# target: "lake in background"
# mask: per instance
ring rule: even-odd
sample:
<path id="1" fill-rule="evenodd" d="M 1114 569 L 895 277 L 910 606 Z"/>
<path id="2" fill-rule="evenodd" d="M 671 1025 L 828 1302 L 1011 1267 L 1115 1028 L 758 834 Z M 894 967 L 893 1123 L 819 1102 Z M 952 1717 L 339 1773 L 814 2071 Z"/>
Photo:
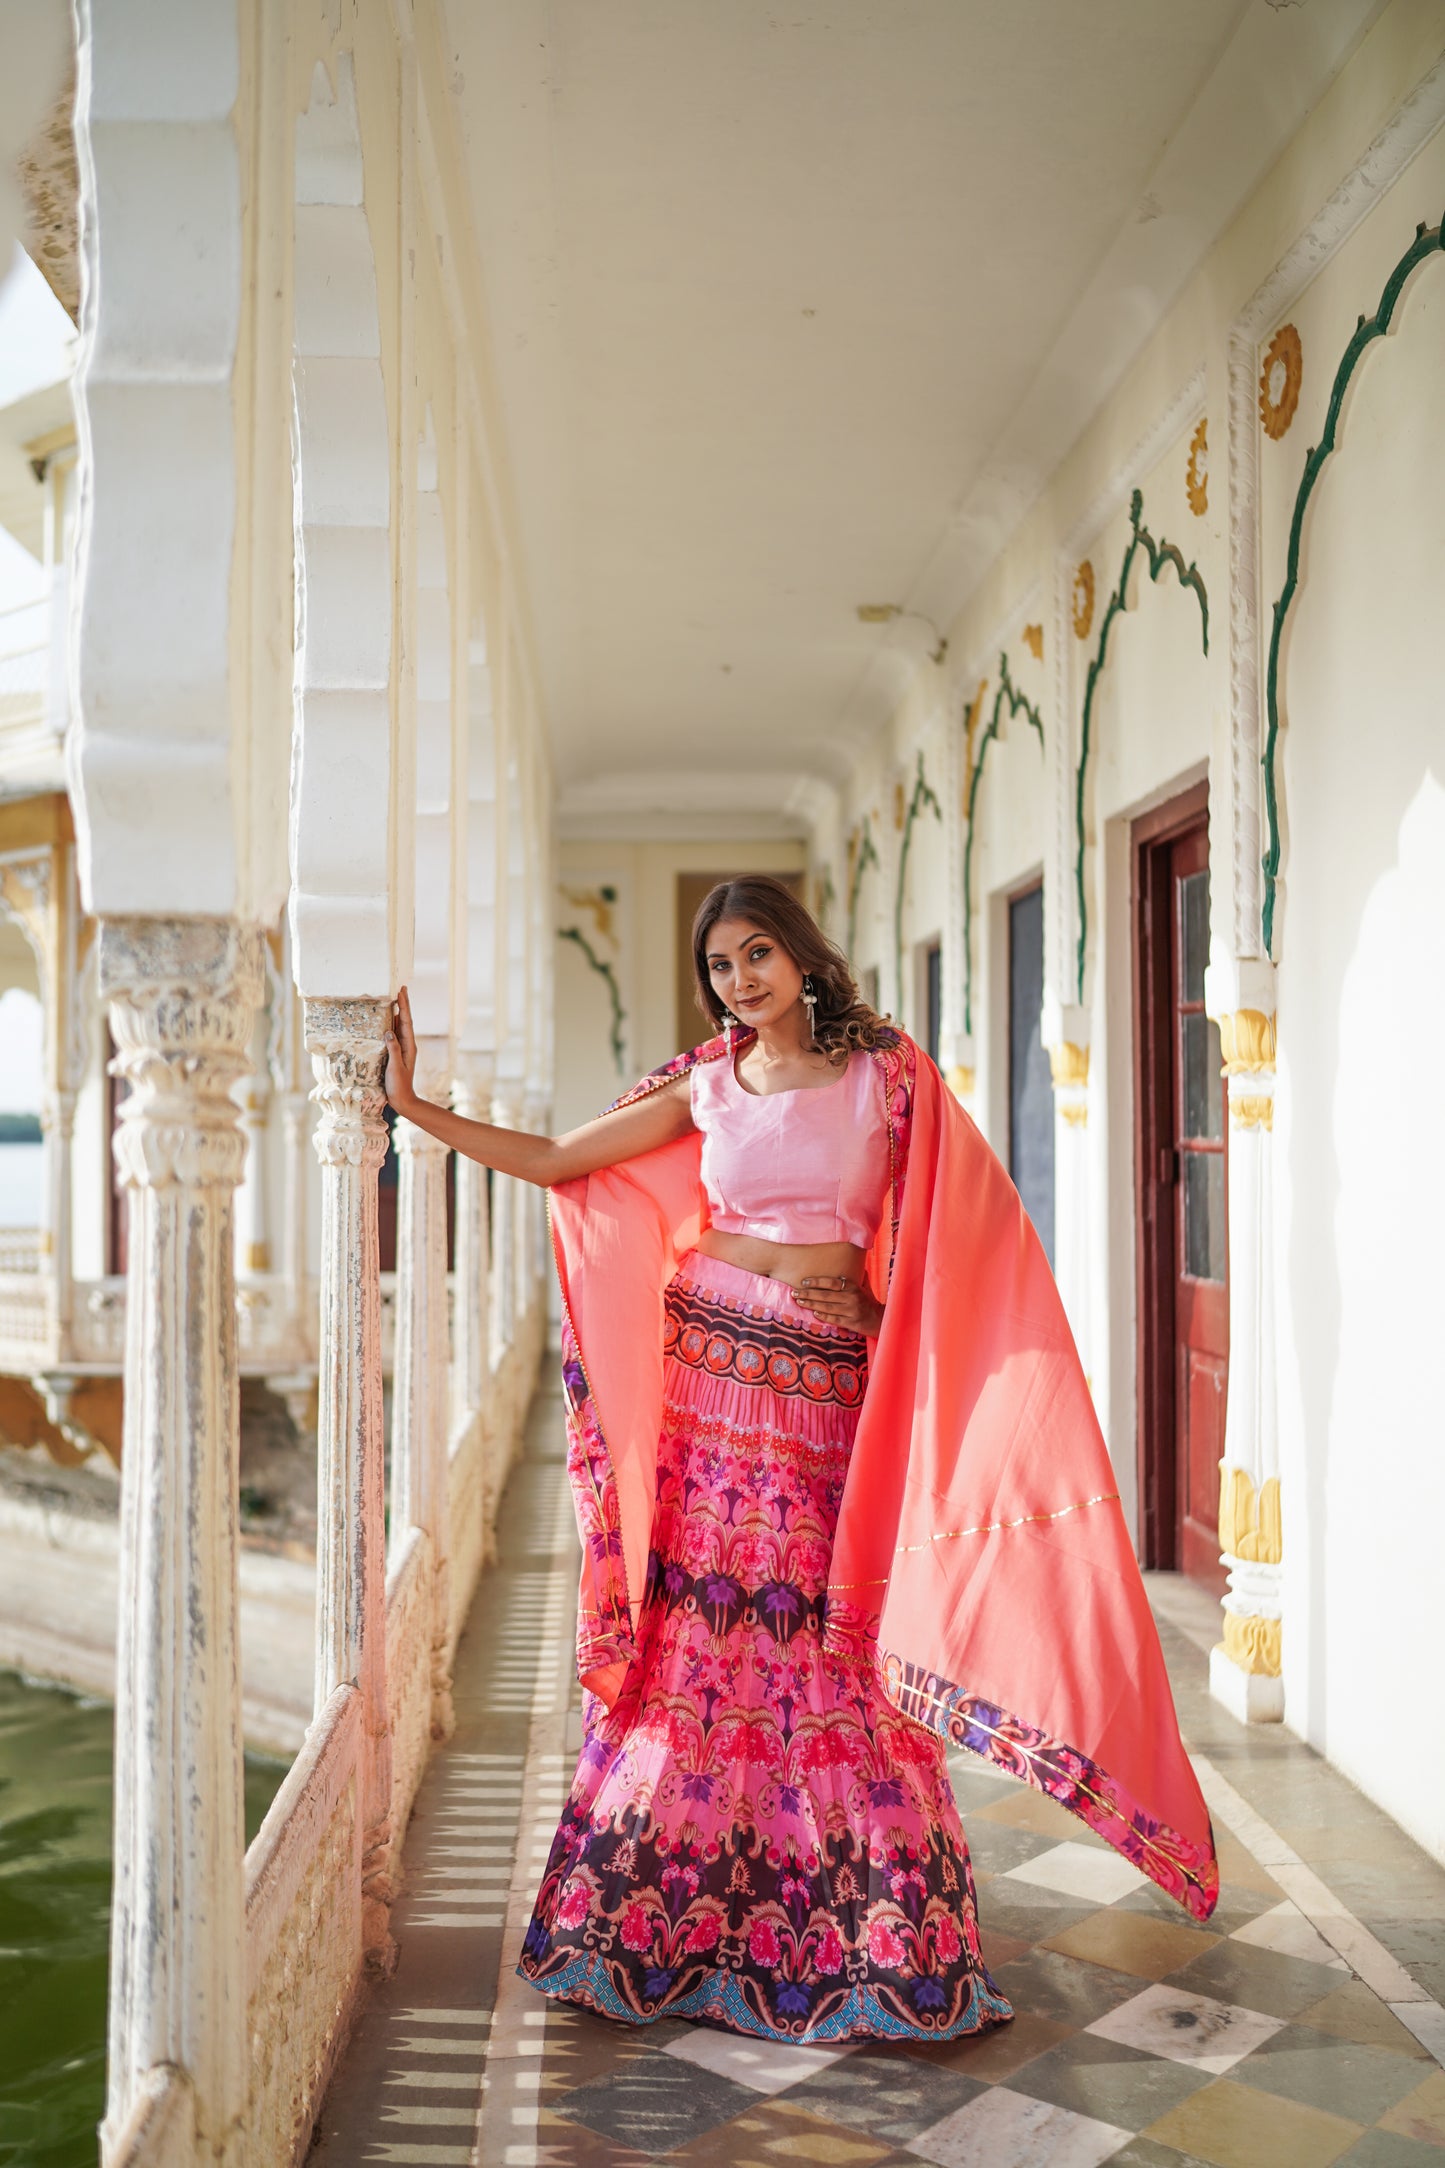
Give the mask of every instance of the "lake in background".
<path id="1" fill-rule="evenodd" d="M 42 1143 L 0 1143 L 0 1229 L 38 1227 L 42 1222 L 45 1148 Z"/>
<path id="2" fill-rule="evenodd" d="M 113 1713 L 111 1707 L 0 1672 L 0 2162 L 7 2168 L 96 2168 L 96 2127 L 103 2111 L 111 1824 Z M 247 1840 L 255 1833 L 285 1772 L 279 1763 L 247 1760 L 246 1791 Z"/>

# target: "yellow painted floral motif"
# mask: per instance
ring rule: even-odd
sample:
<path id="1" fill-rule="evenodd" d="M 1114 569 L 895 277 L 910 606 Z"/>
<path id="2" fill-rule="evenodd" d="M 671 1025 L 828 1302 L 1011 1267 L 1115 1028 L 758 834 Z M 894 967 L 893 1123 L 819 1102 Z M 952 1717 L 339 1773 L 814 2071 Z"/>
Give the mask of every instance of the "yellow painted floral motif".
<path id="1" fill-rule="evenodd" d="M 1291 323 L 1282 326 L 1275 334 L 1264 356 L 1259 383 L 1259 412 L 1265 432 L 1273 440 L 1280 440 L 1290 428 L 1298 406 L 1302 381 L 1302 343 L 1297 328 Z"/>
<path id="2" fill-rule="evenodd" d="M 1202 516 L 1208 508 L 1208 484 L 1209 472 L 1207 426 L 1207 418 L 1201 417 L 1191 438 L 1186 476 L 1186 496 L 1191 511 L 1197 516 Z"/>
<path id="3" fill-rule="evenodd" d="M 1072 624 L 1076 635 L 1081 641 L 1087 638 L 1093 624 L 1096 589 L 1094 569 L 1090 560 L 1085 559 L 1079 565 L 1074 576 L 1072 595 Z"/>

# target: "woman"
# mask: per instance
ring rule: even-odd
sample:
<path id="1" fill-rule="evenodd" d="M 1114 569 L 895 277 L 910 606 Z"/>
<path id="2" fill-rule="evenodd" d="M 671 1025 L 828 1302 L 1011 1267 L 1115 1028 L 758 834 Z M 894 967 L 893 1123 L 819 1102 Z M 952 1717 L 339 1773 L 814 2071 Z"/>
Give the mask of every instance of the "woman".
<path id="1" fill-rule="evenodd" d="M 1011 1184 L 922 1051 L 860 1001 L 846 961 L 781 882 L 755 876 L 720 884 L 701 904 L 692 934 L 699 1007 L 723 1032 L 657 1071 L 601 1118 L 556 1141 L 475 1124 L 415 1098 L 405 997 L 386 1079 L 396 1110 L 484 1164 L 553 1189 L 571 1475 L 584 1545 L 578 1647 L 586 1744 L 537 1900 L 519 1969 L 543 1991 L 634 2023 L 689 2017 L 756 2036 L 806 2041 L 953 2039 L 1012 2015 L 982 1962 L 967 1847 L 945 1770 L 945 1740 L 968 1747 L 1060 1800 L 1202 1918 L 1218 1893 L 1209 1822 L 1178 1734 L 1162 1660 L 1090 1399 L 1048 1268 Z"/>

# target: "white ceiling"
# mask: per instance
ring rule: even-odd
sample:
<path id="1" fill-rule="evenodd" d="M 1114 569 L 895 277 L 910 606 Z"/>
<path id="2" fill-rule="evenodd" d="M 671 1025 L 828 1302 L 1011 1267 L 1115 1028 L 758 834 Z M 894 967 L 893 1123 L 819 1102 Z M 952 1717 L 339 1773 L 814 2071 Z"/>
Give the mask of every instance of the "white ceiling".
<path id="1" fill-rule="evenodd" d="M 1378 0 L 704 0 L 446 0 L 458 98 L 564 821 L 593 828 L 639 819 L 787 820 L 886 717 L 908 663 L 932 644 L 923 626 L 859 624 L 857 602 L 904 600 L 946 621 L 1206 248 L 1336 71 Z"/>

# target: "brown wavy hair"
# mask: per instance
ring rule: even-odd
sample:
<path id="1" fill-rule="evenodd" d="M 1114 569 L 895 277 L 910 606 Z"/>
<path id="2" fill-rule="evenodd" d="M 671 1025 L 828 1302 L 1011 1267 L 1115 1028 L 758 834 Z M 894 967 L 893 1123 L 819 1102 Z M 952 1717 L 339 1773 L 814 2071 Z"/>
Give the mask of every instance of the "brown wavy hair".
<path id="1" fill-rule="evenodd" d="M 725 919 L 747 920 L 775 939 L 802 973 L 810 977 L 817 997 L 814 1019 L 814 1039 L 836 1065 L 852 1051 L 890 1043 L 897 1035 L 894 1027 L 861 998 L 847 959 L 786 884 L 769 875 L 747 875 L 719 883 L 704 898 L 693 920 L 692 947 L 697 1007 L 713 1027 L 721 1030 L 725 1006 L 711 985 L 707 962 L 707 943 L 714 926 Z"/>

